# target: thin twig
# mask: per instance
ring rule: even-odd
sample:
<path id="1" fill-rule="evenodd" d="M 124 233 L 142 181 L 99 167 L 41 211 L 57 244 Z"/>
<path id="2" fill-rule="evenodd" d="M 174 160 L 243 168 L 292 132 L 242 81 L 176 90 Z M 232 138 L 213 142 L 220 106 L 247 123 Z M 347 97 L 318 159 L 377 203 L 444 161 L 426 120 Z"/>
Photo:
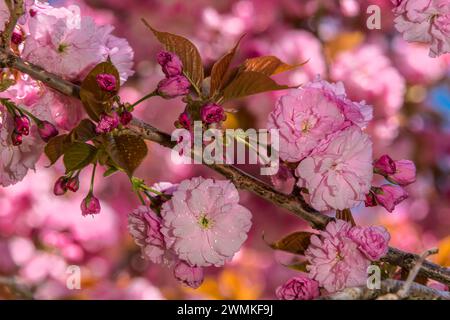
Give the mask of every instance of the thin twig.
<path id="1" fill-rule="evenodd" d="M 207 166 L 209 167 L 232 181 L 239 188 L 247 190 L 287 210 L 310 223 L 314 228 L 323 229 L 333 218 L 327 216 L 317 211 L 308 205 L 302 198 L 297 195 L 286 195 L 277 191 L 267 184 L 231 165 L 212 164 Z M 65 95 L 74 97 L 79 99 L 79 86 L 62 79 L 36 66 L 25 62 L 18 57 L 7 51 L 0 49 L 0 67 L 10 67 L 29 75 L 36 80 L 41 81 L 49 87 L 56 90 Z M 133 119 L 131 126 L 144 138 L 169 148 L 173 148 L 175 144 L 169 135 L 138 119 Z M 399 250 L 395 248 L 390 248 L 388 253 L 382 260 L 406 269 L 412 269 L 420 257 L 417 255 Z M 427 261 L 424 261 L 420 268 L 419 275 L 424 276 L 445 284 L 450 286 L 450 269 L 437 265 Z"/>
<path id="2" fill-rule="evenodd" d="M 13 277 L 9 278 L 9 277 L 0 276 L 0 286 L 4 286 L 12 289 L 13 292 L 21 297 L 25 299 L 32 300 L 34 299 L 33 294 L 33 292 L 28 287 L 23 284 L 22 284 Z"/>

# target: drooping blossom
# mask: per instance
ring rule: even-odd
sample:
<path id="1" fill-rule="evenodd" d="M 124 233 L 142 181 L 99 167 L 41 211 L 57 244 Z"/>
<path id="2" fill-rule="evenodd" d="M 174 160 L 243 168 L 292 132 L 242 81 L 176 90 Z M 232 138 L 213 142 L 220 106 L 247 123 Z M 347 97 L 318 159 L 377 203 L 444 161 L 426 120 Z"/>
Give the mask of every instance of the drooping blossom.
<path id="1" fill-rule="evenodd" d="M 210 103 L 203 106 L 200 111 L 200 115 L 203 122 L 207 124 L 218 123 L 225 120 L 226 116 L 223 107 L 217 104 L 213 103 Z"/>
<path id="2" fill-rule="evenodd" d="M 76 176 L 68 178 L 65 184 L 65 187 L 69 190 L 73 192 L 77 192 L 80 186 L 80 183 L 78 175 L 76 175 Z"/>
<path id="3" fill-rule="evenodd" d="M 396 6 L 393 11 L 396 17 L 394 21 L 396 29 L 403 35 L 403 39 L 410 42 L 418 42 L 430 44 L 429 56 L 433 58 L 446 53 L 450 52 L 450 5 L 448 0 L 404 0 L 400 2 L 395 1 L 394 3 Z"/>
<path id="4" fill-rule="evenodd" d="M 335 81 L 342 81 L 344 84 L 350 98 L 358 101 L 363 100 L 374 106 L 375 117 L 380 118 L 392 116 L 396 114 L 403 104 L 405 91 L 405 80 L 393 66 L 390 60 L 378 45 L 367 44 L 348 51 L 338 54 L 330 69 L 331 78 Z"/>
<path id="5" fill-rule="evenodd" d="M 167 250 L 163 234 L 161 232 L 161 218 L 154 213 L 148 206 L 141 206 L 128 215 L 128 230 L 136 243 L 141 249 L 142 256 L 155 263 L 163 263 L 169 265 L 175 261 L 175 257 L 171 252 Z"/>
<path id="6" fill-rule="evenodd" d="M 300 275 L 302 276 L 297 276 L 289 280 L 284 284 L 276 289 L 276 295 L 278 299 L 283 300 L 311 300 L 316 298 L 320 295 L 319 288 L 319 283 L 305 275 Z"/>
<path id="7" fill-rule="evenodd" d="M 396 208 L 394 207 L 404 200 L 408 198 L 408 194 L 405 189 L 400 186 L 396 186 L 388 184 L 385 184 L 380 187 L 374 189 L 374 193 L 377 203 L 383 206 L 387 211 L 391 212 Z"/>
<path id="8" fill-rule="evenodd" d="M 99 214 L 101 210 L 101 206 L 99 200 L 91 193 L 90 193 L 82 200 L 80 208 L 81 207 L 82 214 L 83 216 L 90 215 L 94 215 Z"/>
<path id="9" fill-rule="evenodd" d="M 301 161 L 295 172 L 299 179 L 297 183 L 299 187 L 307 188 L 309 192 L 310 202 L 313 207 L 319 211 L 330 210 L 330 209 L 339 210 L 356 206 L 365 200 L 365 195 L 369 192 L 373 175 L 372 158 L 372 143 L 369 137 L 356 126 L 352 126 L 339 133 L 331 139 L 329 143 L 324 145 L 313 154 Z"/>
<path id="10" fill-rule="evenodd" d="M 67 192 L 67 187 L 66 182 L 67 184 L 67 178 L 64 176 L 62 176 L 57 179 L 54 185 L 53 190 L 54 195 L 58 196 L 63 195 Z"/>
<path id="11" fill-rule="evenodd" d="M 286 95 L 282 96 L 277 102 L 274 111 L 269 115 L 268 126 L 269 129 L 278 129 L 280 138 L 280 158 L 285 161 L 292 162 L 296 162 L 301 160 L 307 156 L 319 145 L 327 138 L 338 131 L 343 129 L 353 123 L 364 126 L 371 117 L 370 108 L 364 105 L 355 103 L 347 99 L 342 84 L 333 85 L 323 81 L 319 81 L 308 84 L 303 88 L 292 90 Z M 369 112 L 365 108 L 369 108 Z"/>
<path id="12" fill-rule="evenodd" d="M 349 236 L 354 242 L 358 244 L 358 249 L 366 255 L 366 257 L 372 261 L 376 261 L 385 256 L 389 249 L 388 243 L 389 245 L 390 236 L 389 232 L 382 226 L 372 226 L 366 227 L 356 226 L 351 228 L 349 232 Z"/>
<path id="13" fill-rule="evenodd" d="M 15 127 L 15 131 L 19 133 L 19 134 L 28 135 L 30 130 L 30 121 L 28 117 L 24 115 L 20 116 L 15 116 L 14 119 Z"/>
<path id="14" fill-rule="evenodd" d="M 183 66 L 181 61 L 179 57 L 175 54 L 171 52 L 163 51 L 162 51 L 158 53 L 157 58 L 158 63 L 160 64 L 164 73 L 168 78 L 174 76 L 181 75 Z"/>
<path id="15" fill-rule="evenodd" d="M 392 174 L 388 176 L 389 180 L 398 184 L 402 186 L 405 186 L 410 184 L 416 181 L 416 168 L 414 163 L 410 160 L 399 160 L 394 162 L 396 167 L 395 173 Z"/>
<path id="16" fill-rule="evenodd" d="M 177 280 L 186 285 L 190 287 L 195 289 L 199 287 L 203 282 L 204 278 L 203 268 L 199 267 L 193 267 L 183 261 L 179 261 L 174 268 L 174 276 Z"/>
<path id="17" fill-rule="evenodd" d="M 336 292 L 348 287 L 360 286 L 366 284 L 367 274 L 367 268 L 371 263 L 358 248 L 358 244 L 349 238 L 348 234 L 351 228 L 350 224 L 341 220 L 329 222 L 325 230 L 320 231 L 319 235 L 313 235 L 309 246 L 304 255 L 308 260 L 309 264 L 307 267 L 310 277 L 318 282 L 320 286 L 324 288 L 330 293 Z"/>
<path id="18" fill-rule="evenodd" d="M 251 214 L 249 210 L 239 204 L 239 195 L 235 186 L 229 181 L 206 179 L 199 177 L 181 182 L 170 200 L 163 204 L 161 214 L 163 219 L 161 230 L 168 247 L 174 251 L 178 257 L 193 266 L 220 266 L 231 260 L 233 256 L 240 248 L 247 237 L 247 233 L 251 226 Z"/>

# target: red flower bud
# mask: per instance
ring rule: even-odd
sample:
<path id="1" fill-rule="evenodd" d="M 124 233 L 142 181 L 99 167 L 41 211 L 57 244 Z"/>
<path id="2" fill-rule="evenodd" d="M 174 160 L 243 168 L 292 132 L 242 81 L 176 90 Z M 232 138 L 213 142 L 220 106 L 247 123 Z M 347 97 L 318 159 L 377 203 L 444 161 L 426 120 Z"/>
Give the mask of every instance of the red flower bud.
<path id="1" fill-rule="evenodd" d="M 54 125 L 47 121 L 42 121 L 38 126 L 38 132 L 40 136 L 43 141 L 47 142 L 52 138 L 58 135 L 58 131 Z"/>
<path id="2" fill-rule="evenodd" d="M 101 209 L 100 203 L 98 199 L 91 193 L 89 193 L 83 200 L 80 207 L 81 207 L 82 215 L 84 216 L 88 215 L 92 215 L 100 213 Z"/>
<path id="3" fill-rule="evenodd" d="M 20 134 L 24 135 L 28 135 L 30 131 L 30 121 L 28 117 L 24 115 L 20 116 L 16 116 L 14 117 L 15 131 Z"/>
<path id="4" fill-rule="evenodd" d="M 61 176 L 63 177 L 58 178 L 54 185 L 53 191 L 56 196 L 64 195 L 66 193 L 67 189 L 67 184 L 66 186 L 67 180 L 68 179 L 64 176 Z"/>
<path id="5" fill-rule="evenodd" d="M 125 126 L 129 124 L 133 118 L 133 116 L 131 112 L 127 111 L 123 111 L 120 116 L 120 123 Z"/>
<path id="6" fill-rule="evenodd" d="M 394 161 L 389 157 L 390 156 L 386 154 L 382 156 L 377 160 L 374 163 L 375 172 L 380 174 L 383 175 L 387 175 L 395 173 L 396 169 L 396 165 Z"/>
<path id="7" fill-rule="evenodd" d="M 218 123 L 225 120 L 226 118 L 223 108 L 219 105 L 213 103 L 209 103 L 211 104 L 204 105 L 201 109 L 200 113 L 202 121 L 206 123 L 207 124 Z"/>
<path id="8" fill-rule="evenodd" d="M 113 75 L 105 73 L 103 74 L 98 74 L 96 77 L 96 81 L 100 88 L 105 91 L 110 92 L 115 91 L 116 89 L 116 79 Z"/>
<path id="9" fill-rule="evenodd" d="M 20 45 L 23 41 L 23 37 L 21 33 L 16 31 L 14 31 L 11 37 L 11 41 L 16 45 Z"/>
<path id="10" fill-rule="evenodd" d="M 166 76 L 167 77 L 171 77 L 175 76 L 183 74 L 182 73 L 182 67 L 183 67 L 182 63 L 180 59 L 176 54 L 169 52 L 165 51 L 161 51 L 157 56 L 157 60 L 160 65 L 161 65 L 162 69 L 162 70 Z"/>
<path id="11" fill-rule="evenodd" d="M 191 121 L 189 114 L 186 112 L 184 112 L 180 114 L 178 120 L 179 124 L 184 128 L 188 130 L 190 129 L 192 124 Z"/>
<path id="12" fill-rule="evenodd" d="M 23 140 L 23 136 L 19 133 L 14 130 L 11 136 L 12 143 L 14 146 L 18 146 L 22 144 Z"/>
<path id="13" fill-rule="evenodd" d="M 190 83 L 184 76 L 179 75 L 175 76 L 161 80 L 158 84 L 157 89 L 159 95 L 165 99 L 169 99 L 185 95 L 189 93 Z"/>
<path id="14" fill-rule="evenodd" d="M 73 192 L 77 192 L 79 188 L 79 180 L 78 176 L 74 176 L 76 177 L 69 178 L 65 184 L 65 187 L 69 190 Z"/>

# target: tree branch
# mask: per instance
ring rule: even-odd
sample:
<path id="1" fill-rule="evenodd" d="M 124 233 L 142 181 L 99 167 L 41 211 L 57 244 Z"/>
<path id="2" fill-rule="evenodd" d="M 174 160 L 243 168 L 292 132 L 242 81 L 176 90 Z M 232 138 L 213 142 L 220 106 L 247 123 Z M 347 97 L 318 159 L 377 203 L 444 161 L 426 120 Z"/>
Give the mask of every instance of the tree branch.
<path id="1" fill-rule="evenodd" d="M 399 298 L 397 294 L 405 285 L 405 281 L 388 279 L 381 282 L 381 286 L 380 289 L 370 289 L 365 286 L 347 288 L 331 295 L 320 297 L 319 300 L 371 300 L 383 297 L 392 297 L 394 300 Z M 450 300 L 450 292 L 437 290 L 417 283 L 412 283 L 409 289 L 409 294 L 402 298 L 407 299 L 440 300 Z"/>
<path id="2" fill-rule="evenodd" d="M 11 278 L 0 276 L 0 286 L 4 286 L 12 289 L 14 293 L 18 294 L 21 297 L 25 299 L 32 300 L 34 299 L 32 291 L 26 286 L 22 284 L 21 284 L 13 277 Z"/>
<path id="3" fill-rule="evenodd" d="M 5 26 L 4 30 L 1 35 L 1 48 L 8 48 L 10 44 L 12 35 L 14 31 L 17 21 L 24 13 L 24 7 L 23 0 L 5 0 L 6 5 L 7 5 L 10 16 L 8 21 Z"/>
<path id="4" fill-rule="evenodd" d="M 292 195 L 284 195 L 265 183 L 251 176 L 239 169 L 231 165 L 212 164 L 207 166 L 209 167 L 232 181 L 237 187 L 251 192 L 285 209 L 310 223 L 314 228 L 323 229 L 333 218 L 327 216 L 317 211 L 308 205 L 301 197 Z M 80 87 L 76 85 L 47 72 L 41 68 L 25 62 L 13 54 L 3 49 L 0 49 L 0 67 L 7 67 L 16 69 L 29 75 L 36 80 L 41 81 L 49 87 L 56 90 L 65 95 L 80 99 L 79 98 Z M 134 129 L 146 139 L 157 143 L 165 147 L 172 148 L 175 144 L 169 135 L 138 119 L 134 119 L 131 124 Z M 420 257 L 414 254 L 405 252 L 395 248 L 390 248 L 388 253 L 382 260 L 409 270 L 412 269 Z M 450 286 L 450 269 L 432 263 L 425 260 L 420 268 L 419 275 L 427 277 Z"/>

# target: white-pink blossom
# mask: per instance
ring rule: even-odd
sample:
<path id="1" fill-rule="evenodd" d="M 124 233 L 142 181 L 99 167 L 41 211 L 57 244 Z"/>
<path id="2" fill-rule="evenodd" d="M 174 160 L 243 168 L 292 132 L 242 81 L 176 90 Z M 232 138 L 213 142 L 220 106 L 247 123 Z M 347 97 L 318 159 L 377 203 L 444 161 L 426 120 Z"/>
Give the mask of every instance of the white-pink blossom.
<path id="1" fill-rule="evenodd" d="M 220 266 L 231 260 L 233 256 L 240 248 L 247 237 L 247 233 L 251 226 L 251 214 L 249 210 L 239 204 L 239 195 L 235 186 L 229 181 L 214 180 L 199 177 L 182 181 L 170 200 L 164 203 L 161 210 L 162 222 L 161 230 L 168 248 L 172 249 L 180 259 L 186 261 L 192 266 Z"/>
<path id="2" fill-rule="evenodd" d="M 350 223 L 340 220 L 329 222 L 325 230 L 321 231 L 319 235 L 313 235 L 309 246 L 304 255 L 308 260 L 309 264 L 307 267 L 310 277 L 318 282 L 326 290 L 331 293 L 342 290 L 347 287 L 359 286 L 366 283 L 367 275 L 367 269 L 370 264 L 370 262 L 358 248 L 358 245 L 347 236 L 351 228 Z"/>
<path id="3" fill-rule="evenodd" d="M 331 137 L 328 144 L 323 144 L 315 153 L 301 161 L 296 170 L 296 174 L 299 178 L 298 183 L 298 187 L 307 188 L 309 192 L 309 200 L 312 206 L 319 211 L 332 210 L 341 210 L 356 206 L 365 200 L 365 196 L 370 190 L 373 175 L 372 158 L 372 143 L 368 135 L 362 132 L 358 126 L 352 126 Z"/>

